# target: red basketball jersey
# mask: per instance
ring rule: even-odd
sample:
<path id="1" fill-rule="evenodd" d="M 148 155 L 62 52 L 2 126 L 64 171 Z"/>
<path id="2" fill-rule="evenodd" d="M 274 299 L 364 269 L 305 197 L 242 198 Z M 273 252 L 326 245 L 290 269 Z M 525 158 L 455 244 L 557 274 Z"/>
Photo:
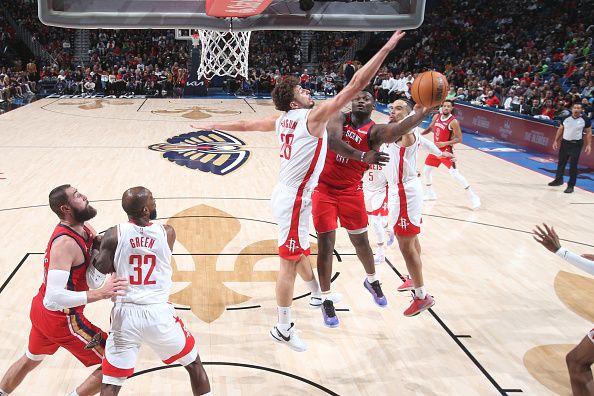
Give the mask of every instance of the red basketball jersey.
<path id="1" fill-rule="evenodd" d="M 451 124 L 456 118 L 451 114 L 444 120 L 442 119 L 442 115 L 438 114 L 437 118 L 434 124 L 434 142 L 445 142 L 451 140 L 453 131 Z M 452 146 L 448 145 L 440 148 L 441 151 L 445 151 L 452 152 Z"/>
<path id="2" fill-rule="evenodd" d="M 58 224 L 55 228 L 49 241 L 45 252 L 44 265 L 44 273 L 43 282 L 39 290 L 38 295 L 34 298 L 34 302 L 43 304 L 43 300 L 46 292 L 46 282 L 48 270 L 50 263 L 50 254 L 53 241 L 60 237 L 69 237 L 74 239 L 81 249 L 84 255 L 84 262 L 72 267 L 70 271 L 70 275 L 66 286 L 67 290 L 80 292 L 89 290 L 86 278 L 86 272 L 87 268 L 90 263 L 90 255 L 94 237 L 89 229 L 85 225 L 84 230 L 87 235 L 86 239 L 71 228 L 63 224 Z M 65 314 L 83 313 L 84 305 L 63 310 Z"/>
<path id="3" fill-rule="evenodd" d="M 364 162 L 345 158 L 335 153 L 328 149 L 323 170 L 319 178 L 319 183 L 335 189 L 344 189 L 357 188 L 362 186 L 362 178 L 363 174 L 368 168 L 368 164 Z M 342 140 L 356 149 L 365 152 L 369 151 L 369 131 L 374 124 L 373 120 L 359 128 L 354 128 L 351 123 L 351 113 L 347 113 L 346 122 L 343 128 Z"/>

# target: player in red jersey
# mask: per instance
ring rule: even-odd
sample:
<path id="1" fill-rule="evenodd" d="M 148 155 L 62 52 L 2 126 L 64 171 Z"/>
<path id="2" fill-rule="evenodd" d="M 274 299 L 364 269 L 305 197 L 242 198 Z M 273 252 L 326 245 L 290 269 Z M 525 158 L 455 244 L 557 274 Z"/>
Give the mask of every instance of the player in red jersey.
<path id="1" fill-rule="evenodd" d="M 65 348 L 87 367 L 101 364 L 107 334 L 85 318 L 83 311 L 86 304 L 105 299 L 124 293 L 128 283 L 122 279 L 101 277 L 90 264 L 93 245 L 96 238 L 96 231 L 86 222 L 96 216 L 96 211 L 89 203 L 86 197 L 70 185 L 62 185 L 52 190 L 49 195 L 50 208 L 58 215 L 60 221 L 53 231 L 45 252 L 43 282 L 38 293 L 32 300 L 30 315 L 32 326 L 29 336 L 29 343 L 25 355 L 11 365 L 0 382 L 0 396 L 8 395 L 21 383 L 25 376 L 39 365 L 46 355 L 52 355 L 61 347 Z M 101 384 L 101 370 L 99 366 L 70 396 L 85 396 L 99 393 Z M 104 285 L 94 290 L 89 290 L 89 282 L 95 287 Z"/>
<path id="2" fill-rule="evenodd" d="M 434 116 L 431 123 L 422 133 L 422 135 L 428 134 L 432 129 L 434 133 L 434 143 L 442 151 L 447 151 L 453 154 L 453 145 L 457 144 L 462 142 L 462 132 L 459 124 L 455 117 L 452 113 L 454 105 L 452 101 L 446 99 L 441 106 L 441 112 Z M 437 196 L 432 187 L 432 171 L 443 164 L 447 167 L 449 172 L 457 182 L 459 182 L 468 193 L 471 203 L 473 209 L 479 208 L 481 204 L 480 198 L 471 188 L 465 177 L 461 175 L 457 168 L 455 163 L 450 158 L 438 157 L 433 154 L 429 154 L 425 161 L 424 173 L 426 182 L 426 192 L 424 198 L 426 200 L 436 200 Z"/>
<path id="3" fill-rule="evenodd" d="M 338 220 L 342 227 L 346 229 L 357 254 L 365 269 L 367 276 L 363 284 L 373 297 L 376 304 L 383 307 L 387 302 L 376 274 L 373 253 L 369 243 L 367 231 L 367 215 L 362 186 L 362 177 L 369 165 L 361 161 L 367 151 L 380 149 L 383 143 L 391 143 L 420 123 L 431 109 L 426 109 L 398 123 L 388 124 L 375 124 L 370 117 L 375 105 L 375 99 L 371 93 L 362 91 L 351 101 L 351 113 L 340 113 L 329 122 L 328 127 L 329 142 L 340 141 L 353 151 L 348 157 L 337 154 L 330 149 L 326 157 L 326 162 L 312 197 L 314 226 L 318 234 L 318 250 L 317 267 L 322 297 L 322 312 L 325 325 L 329 327 L 337 327 L 339 323 L 330 294 L 332 263 Z M 358 152 L 361 160 L 347 159 L 355 157 Z"/>

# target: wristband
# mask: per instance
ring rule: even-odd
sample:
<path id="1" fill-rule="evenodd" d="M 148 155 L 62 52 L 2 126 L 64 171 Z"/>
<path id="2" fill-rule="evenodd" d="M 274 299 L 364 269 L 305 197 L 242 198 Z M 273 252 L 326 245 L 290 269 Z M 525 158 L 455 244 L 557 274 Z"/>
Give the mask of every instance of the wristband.
<path id="1" fill-rule="evenodd" d="M 364 162 L 364 157 L 366 153 L 367 152 L 363 152 L 362 150 L 360 160 L 362 162 Z"/>

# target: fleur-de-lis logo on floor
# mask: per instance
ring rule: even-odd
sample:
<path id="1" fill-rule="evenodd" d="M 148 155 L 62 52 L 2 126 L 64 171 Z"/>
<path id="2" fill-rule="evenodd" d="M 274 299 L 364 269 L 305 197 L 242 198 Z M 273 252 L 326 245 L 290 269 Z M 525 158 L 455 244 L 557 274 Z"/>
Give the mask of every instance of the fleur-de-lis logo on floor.
<path id="1" fill-rule="evenodd" d="M 76 106 L 80 109 L 85 110 L 93 110 L 97 109 L 104 108 L 106 104 L 118 106 L 136 104 L 132 101 L 118 100 L 109 100 L 95 99 L 93 100 L 86 100 L 70 102 L 59 102 L 58 105 L 65 106 Z"/>
<path id="2" fill-rule="evenodd" d="M 180 270 L 174 260 L 172 264 L 174 270 L 173 281 L 187 284 L 183 289 L 171 295 L 170 302 L 190 307 L 194 315 L 208 323 L 217 319 L 225 312 L 226 307 L 243 303 L 251 299 L 251 297 L 232 290 L 227 284 L 233 282 L 270 282 L 270 294 L 273 299 L 277 271 L 253 270 L 257 263 L 263 259 L 276 256 L 278 251 L 277 240 L 261 240 L 244 247 L 238 252 L 232 271 L 217 271 L 217 261 L 220 254 L 235 237 L 240 233 L 242 226 L 238 219 L 223 211 L 207 205 L 199 205 L 183 211 L 171 217 L 167 223 L 175 228 L 178 240 L 192 255 L 194 270 Z"/>
<path id="3" fill-rule="evenodd" d="M 184 167 L 218 175 L 227 175 L 242 166 L 249 158 L 250 152 L 242 148 L 245 144 L 243 141 L 225 132 L 214 130 L 205 130 L 186 133 L 167 139 L 167 143 L 159 143 L 149 146 L 149 150 L 164 152 L 163 157 L 176 164 Z"/>
<path id="4" fill-rule="evenodd" d="M 195 106 L 179 108 L 172 110 L 156 110 L 150 111 L 154 114 L 161 115 L 171 115 L 180 116 L 184 118 L 195 120 L 199 120 L 206 119 L 212 117 L 212 114 L 229 115 L 238 115 L 242 112 L 235 110 L 222 110 L 211 107 Z"/>
<path id="5" fill-rule="evenodd" d="M 562 344 L 540 345 L 531 349 L 525 353 L 523 360 L 525 366 L 533 377 L 543 385 L 557 394 L 564 395 L 572 394 L 565 359 L 566 355 L 581 339 L 576 339 L 574 344 Z M 555 279 L 554 284 L 556 294 L 566 307 L 576 314 L 588 320 L 590 326 L 586 325 L 583 330 L 582 338 L 592 327 L 591 323 L 594 323 L 594 304 L 590 304 L 594 297 L 594 279 L 560 270 Z"/>

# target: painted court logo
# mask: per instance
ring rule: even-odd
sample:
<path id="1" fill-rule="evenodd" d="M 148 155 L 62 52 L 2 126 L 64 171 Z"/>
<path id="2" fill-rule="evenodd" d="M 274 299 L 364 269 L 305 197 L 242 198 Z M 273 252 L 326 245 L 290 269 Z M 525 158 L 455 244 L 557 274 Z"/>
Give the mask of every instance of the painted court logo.
<path id="1" fill-rule="evenodd" d="M 186 133 L 167 139 L 167 143 L 159 143 L 148 146 L 150 150 L 164 152 L 163 157 L 176 164 L 185 167 L 219 175 L 225 175 L 230 173 L 242 166 L 249 158 L 250 152 L 244 149 L 245 143 L 241 140 L 227 133 L 216 130 L 203 130 Z"/>

